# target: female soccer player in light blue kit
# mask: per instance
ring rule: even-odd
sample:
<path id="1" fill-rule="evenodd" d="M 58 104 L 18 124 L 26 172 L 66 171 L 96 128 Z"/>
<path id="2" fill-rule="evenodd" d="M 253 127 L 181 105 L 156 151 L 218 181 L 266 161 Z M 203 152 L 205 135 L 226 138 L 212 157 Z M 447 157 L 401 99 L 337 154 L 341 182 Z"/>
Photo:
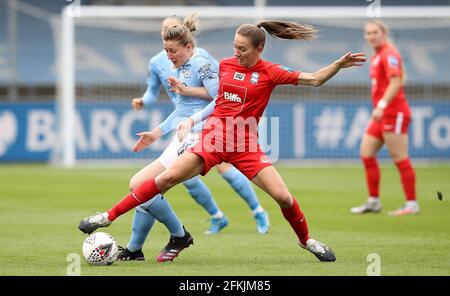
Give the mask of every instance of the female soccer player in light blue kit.
<path id="1" fill-rule="evenodd" d="M 152 131 L 152 142 L 174 129 L 180 121 L 190 116 L 207 105 L 212 97 L 217 95 L 218 79 L 218 62 L 209 55 L 204 49 L 198 48 L 194 49 L 193 40 L 187 39 L 180 30 L 176 36 L 172 36 L 175 47 L 171 49 L 177 51 L 173 53 L 168 52 L 172 60 L 169 60 L 167 51 L 162 51 L 153 57 L 149 64 L 148 87 L 143 98 L 137 98 L 132 101 L 133 108 L 137 110 L 153 103 L 158 99 L 161 84 L 176 107 L 167 119 Z M 180 249 L 177 253 L 167 255 L 164 251 L 158 256 L 158 261 L 172 260 L 185 247 L 189 245 L 189 240 L 175 214 L 166 200 L 162 196 L 157 199 L 157 203 L 144 204 L 136 208 L 132 229 L 132 235 L 126 249 L 121 250 L 118 260 L 142 260 L 144 256 L 141 249 L 146 238 L 155 221 L 160 216 L 167 216 L 172 218 L 172 224 L 177 225 L 178 231 L 171 231 L 172 245 L 164 249 Z M 254 191 L 246 177 L 234 167 L 224 163 L 217 167 L 220 174 L 246 202 L 252 211 L 257 224 L 258 233 L 267 233 L 269 226 L 268 215 L 261 206 Z M 197 126 L 184 142 L 180 142 L 175 138 L 158 159 L 140 171 L 131 179 L 129 187 L 132 190 L 148 179 L 154 177 L 167 168 L 184 150 L 197 142 L 198 138 L 195 132 L 200 132 L 201 124 Z M 183 183 L 190 194 L 211 216 L 211 226 L 205 233 L 211 234 L 217 233 L 228 224 L 227 219 L 218 207 L 206 185 L 197 176 Z M 174 16 L 165 19 L 162 25 L 162 36 L 168 28 L 176 26 L 187 29 L 180 18 Z M 171 89 L 169 82 L 170 76 L 174 76 L 190 87 L 183 87 L 179 85 L 176 89 Z M 191 16 L 184 21 L 190 30 L 195 30 L 195 17 Z"/>

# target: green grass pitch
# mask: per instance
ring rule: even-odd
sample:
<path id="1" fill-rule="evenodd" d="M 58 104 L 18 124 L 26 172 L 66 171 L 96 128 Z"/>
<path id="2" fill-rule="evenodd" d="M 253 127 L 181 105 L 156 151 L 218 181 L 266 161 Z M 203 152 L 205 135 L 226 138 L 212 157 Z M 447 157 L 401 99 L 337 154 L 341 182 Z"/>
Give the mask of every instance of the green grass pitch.
<path id="1" fill-rule="evenodd" d="M 157 263 L 155 258 L 168 239 L 168 233 L 161 224 L 156 223 L 144 247 L 146 262 L 118 262 L 106 267 L 92 267 L 81 261 L 81 275 L 366 275 L 368 265 L 367 254 L 378 253 L 381 257 L 381 275 L 450 275 L 450 166 L 417 167 L 417 191 L 422 212 L 416 216 L 390 218 L 386 212 L 402 205 L 404 201 L 398 173 L 392 165 L 382 166 L 381 194 L 384 208 L 382 213 L 355 217 L 349 213 L 349 208 L 363 202 L 367 198 L 362 167 L 329 167 L 311 168 L 277 167 L 306 214 L 312 237 L 324 242 L 334 249 L 338 260 L 333 263 L 320 263 L 314 256 L 297 245 L 295 236 L 275 203 L 258 188 L 257 192 L 262 204 L 270 213 L 271 229 L 267 235 L 258 235 L 250 210 L 215 171 L 204 178 L 222 210 L 229 217 L 230 225 L 217 235 L 209 236 L 202 233 L 208 228 L 207 214 L 195 203 L 182 186 L 175 187 L 166 195 L 179 217 L 193 235 L 195 244 L 186 250 L 173 262 Z M 107 209 L 127 193 L 128 180 L 138 169 L 84 169 L 62 170 L 40 165 L 0 165 L 0 275 L 65 275 L 69 263 L 66 259 L 71 252 L 81 254 L 81 246 L 85 236 L 76 228 L 80 219 L 95 212 Z M 133 213 L 131 212 L 117 219 L 111 227 L 102 230 L 114 236 L 120 245 L 125 245 L 128 241 Z M 442 201 L 436 198 L 437 189 L 445 195 Z"/>

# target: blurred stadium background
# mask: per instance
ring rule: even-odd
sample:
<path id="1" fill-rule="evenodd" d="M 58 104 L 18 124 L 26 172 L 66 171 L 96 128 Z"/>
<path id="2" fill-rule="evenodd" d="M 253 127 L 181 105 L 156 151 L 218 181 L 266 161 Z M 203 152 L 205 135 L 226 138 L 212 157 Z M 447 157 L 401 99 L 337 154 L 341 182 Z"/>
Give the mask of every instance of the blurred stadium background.
<path id="1" fill-rule="evenodd" d="M 171 111 L 171 106 L 164 92 L 157 107 L 147 109 L 146 114 L 132 112 L 129 107 L 129 100 L 144 93 L 148 59 L 161 49 L 159 30 L 160 18 L 108 18 L 88 17 L 75 19 L 75 99 L 79 116 L 74 134 L 77 160 L 121 159 L 157 157 L 165 145 L 164 141 L 139 155 L 130 153 L 135 131 L 154 126 Z M 60 132 L 66 118 L 58 115 L 60 109 L 56 103 L 61 90 L 58 85 L 62 78 L 58 56 L 67 62 L 67 53 L 58 54 L 61 43 L 61 11 L 68 1 L 15 1 L 3 0 L 0 5 L 0 126 L 2 131 L 0 145 L 0 161 L 54 161 L 61 163 L 60 147 L 68 146 Z M 370 87 L 367 62 L 364 67 L 343 72 L 320 88 L 306 88 L 284 87 L 275 91 L 266 115 L 279 118 L 279 149 L 275 158 L 291 161 L 357 159 L 359 142 L 370 115 Z M 391 27 L 393 38 L 404 58 L 407 74 L 406 94 L 413 108 L 414 117 L 411 129 L 411 154 L 413 158 L 434 162 L 450 159 L 450 63 L 448 58 L 450 51 L 450 20 L 446 17 L 385 18 L 385 22 Z M 313 71 L 330 62 L 349 50 L 365 52 L 369 57 L 372 53 L 363 40 L 362 28 L 366 18 L 340 17 L 337 11 L 336 16 L 329 18 L 284 18 L 311 23 L 321 29 L 320 37 L 317 41 L 300 43 L 275 41 L 270 38 L 264 58 L 304 71 Z M 198 43 L 218 59 L 232 55 L 231 38 L 236 27 L 241 23 L 255 21 L 255 15 L 248 18 L 201 18 L 201 30 L 198 36 Z M 87 7 L 97 5 L 220 5 L 224 7 L 231 5 L 257 5 L 264 2 L 268 6 L 293 6 L 312 5 L 307 1 L 236 1 L 232 0 L 210 1 L 111 1 L 92 0 L 80 2 Z M 436 5 L 434 11 L 440 13 L 439 7 L 448 5 L 448 1 L 398 1 L 381 2 L 385 9 L 397 5 Z M 367 5 L 366 1 L 339 1 L 343 7 Z M 324 9 L 336 4 L 332 1 L 313 1 Z M 384 150 L 381 157 L 388 157 Z"/>
<path id="2" fill-rule="evenodd" d="M 414 113 L 410 134 L 410 153 L 414 164 L 418 164 L 418 193 L 424 214 L 395 224 L 386 217 L 350 217 L 347 208 L 363 201 L 366 195 L 363 172 L 359 165 L 358 151 L 360 140 L 370 116 L 370 84 L 368 63 L 359 69 L 345 70 L 320 88 L 284 87 L 276 89 L 265 115 L 279 118 L 279 128 L 273 129 L 269 119 L 268 153 L 279 159 L 280 171 L 311 218 L 311 227 L 326 241 L 330 241 L 342 258 L 341 265 L 325 268 L 303 259 L 293 259 L 288 255 L 299 251 L 275 205 L 258 192 L 272 218 L 271 241 L 254 234 L 252 221 L 241 209 L 242 205 L 213 173 L 205 179 L 231 218 L 235 218 L 234 229 L 224 233 L 228 240 L 202 237 L 206 215 L 188 199 L 182 189 L 175 189 L 170 195 L 177 212 L 197 237 L 199 244 L 186 255 L 186 260 L 170 268 L 124 265 L 123 269 L 110 269 L 106 274 L 262 274 L 273 275 L 292 274 L 366 274 L 366 254 L 377 249 L 384 257 L 385 274 L 449 274 L 448 246 L 449 219 L 447 203 L 436 205 L 435 189 L 450 193 L 450 28 L 449 1 L 440 0 L 420 1 L 393 0 L 381 2 L 382 8 L 415 6 L 415 11 L 434 11 L 439 17 L 418 17 L 384 18 L 403 57 L 407 73 L 406 94 Z M 62 128 L 66 123 L 61 104 L 65 85 L 62 80 L 66 55 L 61 51 L 62 11 L 70 2 L 63 0 L 0 0 L 0 174 L 1 274 L 65 274 L 65 255 L 78 251 L 83 237 L 74 226 L 90 211 L 103 209 L 126 193 L 128 181 L 138 167 L 158 156 L 167 143 L 168 137 L 138 155 L 130 152 L 137 131 L 154 127 L 171 112 L 172 105 L 163 91 L 156 105 L 141 112 L 131 111 L 130 100 L 144 94 L 148 59 L 162 48 L 159 34 L 161 18 L 76 18 L 74 28 L 74 93 L 76 112 L 73 129 L 74 161 L 65 159 L 68 141 Z M 321 30 L 319 39 L 311 42 L 291 42 L 269 39 L 264 58 L 304 71 L 313 71 L 351 50 L 372 54 L 362 37 L 365 18 L 336 16 L 324 18 L 282 18 L 314 24 Z M 87 8 L 97 5 L 175 7 L 213 6 L 219 9 L 232 6 L 303 7 L 313 5 L 328 12 L 336 7 L 360 7 L 363 12 L 370 3 L 364 0 L 319 1 L 293 0 L 163 0 L 87 0 L 80 3 Z M 198 44 L 218 59 L 232 55 L 232 37 L 237 25 L 254 21 L 258 16 L 217 18 L 201 18 Z M 393 165 L 389 161 L 383 170 L 382 194 L 388 198 L 385 205 L 392 208 L 403 201 L 399 178 Z M 245 251 L 236 253 L 243 234 L 247 242 L 280 251 L 275 259 L 262 250 L 255 251 L 255 261 L 248 259 Z M 128 239 L 131 214 L 109 230 L 123 244 Z M 165 229 L 159 227 L 153 235 L 160 243 L 147 247 L 155 254 L 166 239 Z M 66 170 L 50 167 L 47 162 L 59 166 L 87 163 L 96 168 Z M 108 170 L 108 163 L 132 165 L 132 169 Z M 232 265 L 225 265 L 214 254 L 219 251 Z M 83 274 L 104 274 L 102 269 L 83 270 Z M 199 254 L 210 263 L 197 265 Z M 423 270 L 416 269 L 417 260 L 424 260 Z M 383 149 L 381 159 L 389 160 L 387 151 Z M 313 169 L 303 168 L 304 164 L 322 167 Z M 10 244 L 19 245 L 14 251 L 8 248 Z M 26 259 L 30 266 L 17 264 Z M 279 149 L 273 148 L 278 136 Z M 400 251 L 408 244 L 408 253 Z M 351 238 L 356 242 L 348 247 Z"/>

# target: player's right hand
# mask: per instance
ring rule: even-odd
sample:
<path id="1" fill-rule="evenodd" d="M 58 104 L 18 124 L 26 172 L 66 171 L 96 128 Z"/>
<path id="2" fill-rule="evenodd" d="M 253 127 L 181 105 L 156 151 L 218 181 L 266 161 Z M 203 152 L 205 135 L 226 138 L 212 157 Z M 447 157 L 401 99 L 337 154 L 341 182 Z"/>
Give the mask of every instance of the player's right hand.
<path id="1" fill-rule="evenodd" d="M 132 100 L 132 108 L 135 110 L 139 110 L 143 108 L 144 106 L 144 102 L 142 98 L 135 98 L 133 99 Z"/>
<path id="2" fill-rule="evenodd" d="M 168 78 L 169 90 L 172 92 L 174 92 L 178 94 L 184 95 L 184 91 L 185 85 L 175 77 L 171 76 Z"/>
<path id="3" fill-rule="evenodd" d="M 379 108 L 375 108 L 372 113 L 372 115 L 371 115 L 374 120 L 378 122 L 380 121 L 383 115 L 384 111 L 383 109 Z"/>
<path id="4" fill-rule="evenodd" d="M 141 137 L 138 140 L 133 149 L 134 152 L 139 152 L 143 150 L 146 147 L 150 145 L 160 138 L 158 137 L 152 132 L 142 132 L 135 134 Z"/>

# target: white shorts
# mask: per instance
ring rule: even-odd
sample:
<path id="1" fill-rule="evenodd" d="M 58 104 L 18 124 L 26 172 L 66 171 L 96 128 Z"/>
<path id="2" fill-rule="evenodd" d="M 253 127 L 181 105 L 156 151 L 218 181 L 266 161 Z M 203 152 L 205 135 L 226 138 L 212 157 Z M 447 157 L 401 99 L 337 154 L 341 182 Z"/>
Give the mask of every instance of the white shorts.
<path id="1" fill-rule="evenodd" d="M 199 133 L 189 133 L 183 141 L 179 142 L 177 134 L 175 135 L 170 143 L 160 156 L 158 159 L 166 169 L 171 166 L 171 164 L 189 148 L 193 147 L 199 140 Z"/>
<path id="2" fill-rule="evenodd" d="M 166 169 L 181 155 L 189 148 L 194 146 L 198 142 L 199 138 L 199 134 L 197 133 L 194 134 L 190 133 L 186 136 L 185 141 L 179 142 L 177 134 L 175 135 L 170 143 L 160 156 L 158 159 Z M 163 198 L 160 196 L 153 198 L 146 202 L 136 207 L 136 210 L 141 212 L 148 213 L 147 208 L 158 198 Z"/>

